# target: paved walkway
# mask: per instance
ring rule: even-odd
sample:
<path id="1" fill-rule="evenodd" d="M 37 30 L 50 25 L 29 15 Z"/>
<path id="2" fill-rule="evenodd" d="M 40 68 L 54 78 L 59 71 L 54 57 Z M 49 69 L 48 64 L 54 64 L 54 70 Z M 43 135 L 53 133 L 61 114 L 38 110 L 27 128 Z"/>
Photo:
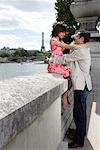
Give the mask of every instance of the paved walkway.
<path id="1" fill-rule="evenodd" d="M 92 57 L 92 62 L 91 73 L 93 84 L 93 89 L 92 96 L 90 95 L 88 102 L 88 109 L 87 107 L 88 113 L 88 117 L 87 134 L 87 138 L 86 136 L 84 147 L 81 148 L 71 149 L 68 150 L 100 150 L 100 53 L 99 55 L 97 54 L 98 55 L 94 54 L 96 55 Z M 69 140 L 65 138 L 64 142 L 65 141 L 69 141 Z"/>

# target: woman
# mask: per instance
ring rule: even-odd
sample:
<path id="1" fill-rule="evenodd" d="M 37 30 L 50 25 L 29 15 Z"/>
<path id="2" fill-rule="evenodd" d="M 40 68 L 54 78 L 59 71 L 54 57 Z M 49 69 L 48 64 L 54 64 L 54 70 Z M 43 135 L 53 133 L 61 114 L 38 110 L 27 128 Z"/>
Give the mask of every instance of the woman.
<path id="1" fill-rule="evenodd" d="M 64 37 L 66 34 L 66 27 L 64 25 L 60 24 L 55 24 L 57 25 L 53 26 L 52 36 L 50 42 L 51 54 L 51 58 L 55 58 L 63 56 L 63 51 L 66 49 L 64 48 L 68 49 L 72 49 L 76 46 L 71 44 L 69 45 L 67 44 L 62 41 Z M 59 74 L 63 76 L 63 78 L 68 79 L 70 79 L 70 71 L 69 67 L 62 65 L 64 64 L 59 63 L 55 64 L 49 63 L 48 66 L 48 72 L 51 73 L 55 73 Z M 62 101 L 64 105 L 65 108 L 66 106 L 67 108 L 68 104 L 70 104 L 69 99 L 68 101 L 67 90 L 62 96 Z"/>

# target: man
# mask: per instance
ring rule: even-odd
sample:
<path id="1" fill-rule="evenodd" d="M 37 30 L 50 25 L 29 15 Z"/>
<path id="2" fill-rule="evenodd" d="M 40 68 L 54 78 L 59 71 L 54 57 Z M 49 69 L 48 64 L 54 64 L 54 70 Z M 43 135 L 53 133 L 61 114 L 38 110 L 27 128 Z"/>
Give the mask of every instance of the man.
<path id="1" fill-rule="evenodd" d="M 90 33 L 80 32 L 74 36 L 74 40 L 75 40 L 76 47 L 73 51 L 72 53 L 63 55 L 62 57 L 56 58 L 51 60 L 50 62 L 56 63 L 60 63 L 67 64 L 69 61 L 71 65 L 71 78 L 74 90 L 74 103 L 73 116 L 76 127 L 75 133 L 74 137 L 73 142 L 69 143 L 68 146 L 70 148 L 82 147 L 84 144 L 84 137 L 86 134 L 86 103 L 87 97 L 89 93 L 92 89 L 91 79 L 90 74 L 90 67 L 91 63 L 90 50 L 89 44 L 86 43 L 89 42 L 90 37 Z"/>

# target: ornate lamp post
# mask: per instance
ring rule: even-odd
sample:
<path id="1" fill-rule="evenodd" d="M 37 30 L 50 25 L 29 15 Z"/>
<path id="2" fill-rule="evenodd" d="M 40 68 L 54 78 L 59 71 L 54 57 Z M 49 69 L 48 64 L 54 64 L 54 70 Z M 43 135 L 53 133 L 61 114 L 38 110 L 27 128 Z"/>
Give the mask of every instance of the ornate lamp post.
<path id="1" fill-rule="evenodd" d="M 97 26 L 97 23 L 100 19 L 100 0 L 74 0 L 73 4 L 72 2 L 70 9 L 71 7 L 71 11 L 76 19 L 81 23 L 81 29 L 86 29 L 84 30 L 90 31 L 91 35 L 91 39 L 93 39 L 94 41 L 94 39 L 98 41 L 99 39 L 100 41 L 100 35 L 98 31 L 96 30 L 100 28 L 96 28 L 96 26 L 98 27 L 100 26 Z"/>

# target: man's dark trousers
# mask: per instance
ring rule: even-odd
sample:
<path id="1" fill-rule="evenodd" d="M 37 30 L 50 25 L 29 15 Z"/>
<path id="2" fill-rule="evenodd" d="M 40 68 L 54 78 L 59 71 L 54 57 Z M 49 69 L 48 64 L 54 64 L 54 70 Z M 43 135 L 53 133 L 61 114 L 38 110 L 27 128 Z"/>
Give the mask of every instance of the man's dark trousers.
<path id="1" fill-rule="evenodd" d="M 76 127 L 74 141 L 79 144 L 84 144 L 84 137 L 86 134 L 86 105 L 87 97 L 90 92 L 88 91 L 87 86 L 86 86 L 84 90 L 74 90 L 74 107 L 73 114 L 74 120 Z"/>

